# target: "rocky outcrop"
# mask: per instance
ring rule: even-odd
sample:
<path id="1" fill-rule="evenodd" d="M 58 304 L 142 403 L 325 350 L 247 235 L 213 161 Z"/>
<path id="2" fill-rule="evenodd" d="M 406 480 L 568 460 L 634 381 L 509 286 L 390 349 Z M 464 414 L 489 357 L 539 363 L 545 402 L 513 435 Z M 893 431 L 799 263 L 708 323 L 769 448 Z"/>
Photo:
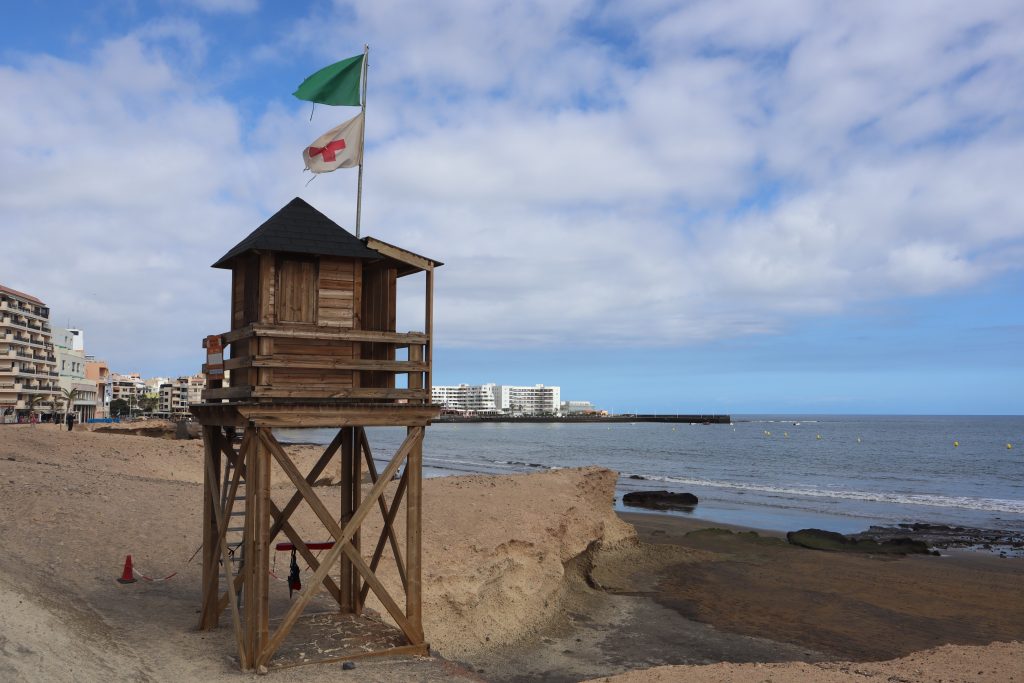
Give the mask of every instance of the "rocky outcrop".
<path id="1" fill-rule="evenodd" d="M 658 491 L 638 491 L 627 493 L 623 496 L 623 503 L 628 506 L 662 510 L 671 509 L 690 509 L 698 504 L 698 497 L 690 493 L 679 493 L 660 490 Z"/>
<path id="2" fill-rule="evenodd" d="M 811 549 L 821 550 L 881 554 L 930 554 L 931 550 L 925 542 L 904 537 L 888 539 L 880 542 L 869 539 L 857 539 L 848 537 L 838 533 L 817 529 L 805 529 L 787 533 L 787 539 L 791 544 Z"/>
<path id="3" fill-rule="evenodd" d="M 545 626 L 559 614 L 560 601 L 573 559 L 599 548 L 635 541 L 635 530 L 616 516 L 612 504 L 618 474 L 607 469 L 583 468 L 523 475 L 499 476 L 474 475 L 428 479 L 423 486 L 424 506 L 430 517 L 424 520 L 423 616 L 429 643 L 446 656 L 458 658 L 511 643 Z M 372 516 L 365 538 L 376 538 L 377 526 Z M 391 569 L 382 563 L 385 574 Z"/>

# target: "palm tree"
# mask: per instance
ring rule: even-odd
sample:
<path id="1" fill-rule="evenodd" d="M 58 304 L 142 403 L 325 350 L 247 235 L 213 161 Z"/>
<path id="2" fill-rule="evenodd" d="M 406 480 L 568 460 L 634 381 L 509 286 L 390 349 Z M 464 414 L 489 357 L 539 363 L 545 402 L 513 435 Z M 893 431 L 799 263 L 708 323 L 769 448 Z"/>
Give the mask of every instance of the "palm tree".
<path id="1" fill-rule="evenodd" d="M 71 389 L 61 389 L 61 398 L 67 407 L 64 412 L 63 421 L 66 422 L 67 417 L 67 413 L 72 407 L 75 401 L 78 397 L 80 393 L 78 389 L 73 388 Z"/>
<path id="2" fill-rule="evenodd" d="M 32 421 L 32 415 L 37 409 L 37 407 L 46 402 L 46 397 L 39 394 L 29 396 L 26 400 L 26 404 L 29 412 L 29 416 L 30 424 Z"/>

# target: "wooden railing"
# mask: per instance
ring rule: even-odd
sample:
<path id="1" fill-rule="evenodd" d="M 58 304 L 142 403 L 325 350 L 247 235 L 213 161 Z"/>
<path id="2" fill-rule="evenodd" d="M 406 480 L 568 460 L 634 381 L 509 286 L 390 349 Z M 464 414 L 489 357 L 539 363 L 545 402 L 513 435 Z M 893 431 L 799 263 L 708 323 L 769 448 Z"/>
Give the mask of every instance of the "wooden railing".
<path id="1" fill-rule="evenodd" d="M 430 340 L 427 334 L 420 332 L 399 332 L 328 328 L 293 328 L 271 325 L 252 324 L 220 335 L 223 347 L 227 348 L 238 342 L 261 338 L 278 339 L 340 341 L 388 345 L 396 349 L 408 349 L 407 360 L 344 358 L 313 355 L 301 358 L 271 353 L 225 358 L 222 365 L 227 371 L 254 368 L 275 368 L 403 374 L 408 375 L 407 388 L 356 387 L 332 390 L 321 390 L 318 397 L 330 399 L 402 400 L 412 403 L 430 403 L 431 365 L 428 358 Z M 263 398 L 306 398 L 317 394 L 316 390 L 254 385 L 222 387 L 219 381 L 211 381 L 203 394 L 204 400 Z M 202 371 L 208 372 L 205 363 Z"/>

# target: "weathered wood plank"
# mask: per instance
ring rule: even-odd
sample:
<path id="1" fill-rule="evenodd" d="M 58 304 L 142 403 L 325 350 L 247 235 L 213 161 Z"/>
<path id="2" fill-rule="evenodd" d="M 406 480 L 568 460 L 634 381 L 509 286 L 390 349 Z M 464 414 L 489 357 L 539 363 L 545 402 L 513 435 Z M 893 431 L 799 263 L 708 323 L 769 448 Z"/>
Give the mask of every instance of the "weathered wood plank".
<path id="1" fill-rule="evenodd" d="M 352 398 L 379 399 L 415 399 L 430 398 L 425 390 L 373 388 L 356 388 L 337 390 L 320 390 L 316 388 L 300 389 L 282 389 L 259 387 L 253 387 L 251 396 L 255 398 L 323 398 L 341 399 Z"/>
<path id="2" fill-rule="evenodd" d="M 432 339 L 433 331 L 433 307 L 434 285 L 434 271 L 432 269 L 425 272 L 425 316 L 424 327 L 426 339 L 424 347 L 424 360 L 427 364 L 427 368 L 425 380 L 425 388 L 430 395 L 432 388 L 432 369 L 433 347 Z"/>
<path id="3" fill-rule="evenodd" d="M 354 511 L 352 495 L 352 462 L 354 455 L 354 431 L 352 427 L 345 427 L 341 429 L 342 439 L 340 475 L 340 508 L 339 517 L 342 526 L 350 520 Z M 341 557 L 339 583 L 341 590 L 341 598 L 339 605 L 341 611 L 347 613 L 356 613 L 353 586 L 353 572 L 352 563 L 345 557 Z"/>
<path id="4" fill-rule="evenodd" d="M 418 635 L 418 639 L 409 636 L 412 643 L 423 642 L 422 609 L 422 459 L 423 429 L 409 428 L 407 438 L 412 438 L 414 442 L 408 453 L 407 464 L 405 471 L 409 478 L 406 502 L 406 568 L 407 574 L 406 597 L 406 614 L 412 627 Z"/>
<path id="5" fill-rule="evenodd" d="M 206 389 L 202 393 L 203 400 L 213 400 L 228 399 L 247 398 L 251 396 L 253 387 L 249 386 L 239 386 L 237 387 L 227 387 Z"/>
<path id="6" fill-rule="evenodd" d="M 371 237 L 367 237 L 366 242 L 367 246 L 384 255 L 401 262 L 422 270 L 433 270 L 436 262 L 395 246 Z"/>
<path id="7" fill-rule="evenodd" d="M 219 561 L 219 540 L 221 536 L 216 516 L 213 509 L 214 505 L 219 505 L 220 463 L 220 453 L 217 443 L 221 428 L 207 425 L 203 427 L 204 447 L 204 460 L 209 458 L 211 467 L 204 467 L 202 592 L 201 613 L 198 629 L 205 630 L 217 628 L 220 612 L 217 608 Z"/>
<path id="8" fill-rule="evenodd" d="M 282 326 L 271 327 L 266 325 L 255 324 L 220 334 L 226 345 L 254 336 L 265 336 L 279 338 L 300 338 L 368 342 L 387 343 L 394 342 L 406 344 L 411 343 L 426 343 L 428 335 L 422 332 L 398 332 L 361 329 L 357 330 L 326 331 Z"/>
<path id="9" fill-rule="evenodd" d="M 429 645 L 425 644 L 403 645 L 376 651 L 362 652 L 307 661 L 284 663 L 276 663 L 268 668 L 275 670 L 284 669 L 313 664 L 328 664 L 375 657 L 408 655 L 429 656 Z"/>
<path id="10" fill-rule="evenodd" d="M 243 367 L 272 368 L 354 370 L 383 371 L 394 372 L 424 372 L 427 368 L 426 363 L 419 359 L 407 360 L 381 360 L 310 358 L 292 358 L 277 356 L 266 356 L 260 355 L 252 358 L 240 359 L 230 359 L 225 362 L 225 369 L 234 369 Z M 412 348 L 420 349 L 419 345 Z"/>
<path id="11" fill-rule="evenodd" d="M 235 600 L 228 600 L 231 608 L 232 618 L 237 645 L 239 649 L 239 655 L 240 667 L 244 670 L 249 669 L 250 661 L 244 644 L 241 619 L 237 605 Z M 234 578 L 231 571 L 231 563 L 225 538 L 223 534 L 217 541 L 221 552 L 221 560 L 223 564 L 227 584 L 230 590 L 234 585 Z M 218 529 L 226 528 L 221 511 L 217 488 L 210 488 L 208 492 L 216 519 Z M 212 452 L 209 457 L 204 457 L 206 468 L 206 476 L 216 481 L 216 475 L 214 470 Z M 211 443 L 206 448 L 213 450 L 215 444 Z"/>
<path id="12" fill-rule="evenodd" d="M 246 605 L 246 610 L 254 623 L 253 652 L 258 653 L 262 651 L 269 637 L 269 580 L 270 562 L 269 529 L 270 513 L 268 506 L 270 500 L 271 478 L 270 457 L 263 448 L 256 448 L 255 453 L 255 480 L 254 485 L 247 486 L 247 503 L 251 503 L 254 509 L 253 524 L 253 556 L 244 558 L 247 565 L 251 562 L 254 582 L 253 590 L 254 602 Z"/>

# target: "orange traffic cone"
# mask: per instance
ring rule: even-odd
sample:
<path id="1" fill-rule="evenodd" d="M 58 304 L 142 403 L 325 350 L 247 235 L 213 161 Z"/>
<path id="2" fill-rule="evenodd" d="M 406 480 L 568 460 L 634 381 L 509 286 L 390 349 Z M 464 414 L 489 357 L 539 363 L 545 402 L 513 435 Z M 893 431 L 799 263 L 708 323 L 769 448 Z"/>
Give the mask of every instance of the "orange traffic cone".
<path id="1" fill-rule="evenodd" d="M 123 571 L 121 577 L 117 579 L 118 582 L 124 584 L 133 583 L 137 581 L 134 575 L 132 560 L 132 556 L 130 554 L 126 556 Z"/>

